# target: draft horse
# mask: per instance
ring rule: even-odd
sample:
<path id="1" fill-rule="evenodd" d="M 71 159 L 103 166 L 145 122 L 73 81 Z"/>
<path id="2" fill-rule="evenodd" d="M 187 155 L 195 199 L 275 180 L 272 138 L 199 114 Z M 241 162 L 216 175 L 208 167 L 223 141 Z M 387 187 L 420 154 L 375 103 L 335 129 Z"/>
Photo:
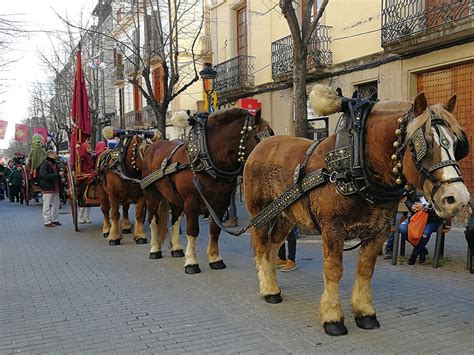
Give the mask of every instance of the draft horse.
<path id="1" fill-rule="evenodd" d="M 300 188 L 304 193 L 295 202 L 259 229 L 253 226 L 251 233 L 261 294 L 268 303 L 282 302 L 281 292 L 276 279 L 275 260 L 278 250 L 294 224 L 313 229 L 320 228 L 322 234 L 324 269 L 324 288 L 319 307 L 320 320 L 326 333 L 335 336 L 347 334 L 339 296 L 339 285 L 343 272 L 343 245 L 345 240 L 360 239 L 359 258 L 350 302 L 357 326 L 364 329 L 374 329 L 380 326 L 372 302 L 371 281 L 377 256 L 388 234 L 389 222 L 396 212 L 397 205 L 405 190 L 414 189 L 422 190 L 440 217 L 449 218 L 459 213 L 469 201 L 469 193 L 463 181 L 457 162 L 469 153 L 467 138 L 453 115 L 456 101 L 455 95 L 444 105 L 439 104 L 428 107 L 424 93 L 419 94 L 413 102 L 385 101 L 376 103 L 358 102 L 337 96 L 335 90 L 317 84 L 310 94 L 310 99 L 315 111 L 323 115 L 339 112 L 345 113 L 338 125 L 338 132 L 318 144 L 308 139 L 285 136 L 272 137 L 259 144 L 249 157 L 244 170 L 244 190 L 246 206 L 251 217 L 261 216 L 266 207 L 277 200 L 284 193 L 298 195 Z"/>
<path id="2" fill-rule="evenodd" d="M 253 116 L 243 109 L 230 109 L 211 114 L 198 114 L 188 119 L 187 115 L 178 116 L 179 123 L 174 125 L 183 127 L 191 124 L 190 141 L 159 141 L 150 146 L 145 153 L 142 186 L 147 204 L 148 216 L 151 229 L 151 243 L 150 258 L 157 259 L 162 257 L 162 245 L 167 232 L 167 223 L 168 209 L 171 208 L 172 216 L 171 248 L 173 256 L 178 256 L 182 251 L 179 241 L 179 228 L 183 211 L 186 218 L 186 226 L 187 246 L 185 254 L 185 274 L 195 274 L 201 272 L 196 256 L 195 245 L 199 232 L 199 215 L 208 212 L 201 196 L 205 198 L 221 220 L 229 204 L 231 195 L 236 185 L 236 178 L 241 174 L 246 157 L 263 138 L 273 134 L 268 122 L 261 118 L 260 110 Z M 224 269 L 226 266 L 219 251 L 218 244 L 220 229 L 212 218 L 210 223 L 207 253 L 210 269 Z"/>
<path id="3" fill-rule="evenodd" d="M 147 147 L 160 138 L 159 131 L 132 131 L 114 130 L 110 127 L 105 127 L 103 136 L 109 139 L 116 135 L 120 135 L 120 142 L 116 148 L 103 152 L 98 159 L 98 171 L 99 179 L 98 188 L 102 211 L 104 216 L 103 231 L 103 236 L 108 239 L 110 246 L 120 245 L 123 232 L 131 233 L 131 227 L 128 217 L 128 208 L 130 204 L 135 203 L 135 220 L 133 238 L 137 244 L 147 244 L 147 238 L 143 226 L 146 213 L 145 201 L 140 184 L 141 172 L 138 167 L 142 160 Z M 120 225 L 119 205 L 123 205 L 124 216 Z"/>

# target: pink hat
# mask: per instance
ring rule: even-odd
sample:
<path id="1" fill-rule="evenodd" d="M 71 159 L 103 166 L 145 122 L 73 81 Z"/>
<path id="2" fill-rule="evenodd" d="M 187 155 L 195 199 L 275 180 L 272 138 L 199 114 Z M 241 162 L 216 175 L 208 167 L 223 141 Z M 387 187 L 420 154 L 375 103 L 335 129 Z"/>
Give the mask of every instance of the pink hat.
<path id="1" fill-rule="evenodd" d="M 107 149 L 106 143 L 102 141 L 100 141 L 96 143 L 96 154 L 98 155 L 103 152 L 103 151 Z"/>

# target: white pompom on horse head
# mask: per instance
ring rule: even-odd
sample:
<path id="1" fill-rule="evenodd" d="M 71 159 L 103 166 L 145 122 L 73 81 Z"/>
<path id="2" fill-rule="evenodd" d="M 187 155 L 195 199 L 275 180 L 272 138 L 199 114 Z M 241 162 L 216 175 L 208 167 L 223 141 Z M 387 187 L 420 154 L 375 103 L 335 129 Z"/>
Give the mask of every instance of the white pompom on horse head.
<path id="1" fill-rule="evenodd" d="M 171 123 L 174 127 L 183 128 L 183 129 L 189 126 L 189 120 L 188 122 L 189 117 L 187 113 L 184 111 L 179 111 L 175 113 L 174 113 L 170 121 L 171 121 Z"/>
<path id="2" fill-rule="evenodd" d="M 310 102 L 313 109 L 315 113 L 319 116 L 326 116 L 338 112 L 340 112 L 341 108 L 342 99 L 337 94 L 335 90 L 329 86 L 320 84 L 316 84 L 311 91 L 309 95 Z"/>
<path id="3" fill-rule="evenodd" d="M 114 136 L 114 128 L 111 126 L 107 126 L 102 129 L 102 134 L 105 139 L 109 140 L 113 138 Z"/>
<path id="4" fill-rule="evenodd" d="M 151 139 L 152 142 L 154 143 L 162 139 L 162 135 L 160 131 L 157 129 L 153 129 L 152 131 L 154 134 L 152 138 Z"/>

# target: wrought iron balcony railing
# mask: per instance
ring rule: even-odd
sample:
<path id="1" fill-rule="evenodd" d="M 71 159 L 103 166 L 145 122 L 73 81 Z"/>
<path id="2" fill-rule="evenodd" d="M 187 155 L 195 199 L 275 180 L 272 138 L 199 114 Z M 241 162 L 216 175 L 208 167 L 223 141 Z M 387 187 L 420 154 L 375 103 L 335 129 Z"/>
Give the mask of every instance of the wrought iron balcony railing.
<path id="1" fill-rule="evenodd" d="M 143 126 L 142 115 L 142 111 L 130 111 L 126 113 L 125 113 L 124 117 L 125 123 L 126 128 L 130 128 L 136 126 Z"/>
<path id="2" fill-rule="evenodd" d="M 138 60 L 138 58 L 134 56 L 132 56 L 130 57 L 125 59 L 125 74 L 129 75 L 133 75 L 139 68 L 137 68 Z"/>
<path id="3" fill-rule="evenodd" d="M 215 69 L 217 72 L 217 76 L 214 82 L 214 89 L 219 93 L 223 93 L 235 90 L 252 88 L 254 85 L 254 74 L 253 76 L 254 61 L 255 57 L 240 55 L 231 59 L 216 65 Z"/>
<path id="4" fill-rule="evenodd" d="M 156 116 L 152 108 L 153 107 L 146 105 L 148 106 L 143 107 L 142 112 L 142 116 L 143 124 L 147 126 L 152 126 L 155 124 L 156 120 Z"/>
<path id="5" fill-rule="evenodd" d="M 333 27 L 322 25 L 318 25 L 315 30 L 308 45 L 307 67 L 310 68 L 316 66 L 326 66 L 332 64 L 332 53 L 329 47 L 331 41 L 330 34 L 330 29 Z M 272 78 L 274 79 L 281 75 L 290 73 L 293 66 L 293 41 L 291 35 L 290 35 L 273 42 L 272 43 Z"/>
<path id="6" fill-rule="evenodd" d="M 209 35 L 203 35 L 199 38 L 201 51 L 201 56 L 211 56 L 212 54 L 212 47 L 211 36 Z"/>
<path id="7" fill-rule="evenodd" d="M 444 25 L 474 15 L 474 1 L 470 0 L 441 0 L 436 1 L 418 0 L 382 0 L 382 28 L 381 33 L 383 45 L 413 35 L 420 33 L 435 27 Z"/>
<path id="8" fill-rule="evenodd" d="M 114 70 L 112 78 L 113 84 L 118 84 L 124 81 L 124 65 L 122 64 L 116 64 L 114 68 Z"/>

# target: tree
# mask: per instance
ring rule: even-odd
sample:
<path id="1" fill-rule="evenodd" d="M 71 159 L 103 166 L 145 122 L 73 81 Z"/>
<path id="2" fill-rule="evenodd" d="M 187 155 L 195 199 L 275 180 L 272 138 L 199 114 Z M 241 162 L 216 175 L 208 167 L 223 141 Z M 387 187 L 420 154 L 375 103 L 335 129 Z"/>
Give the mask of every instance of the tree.
<path id="1" fill-rule="evenodd" d="M 137 88 L 146 101 L 147 105 L 151 107 L 156 118 L 155 125 L 165 138 L 166 116 L 170 103 L 192 85 L 200 79 L 196 65 L 198 58 L 195 54 L 204 20 L 204 0 L 134 0 L 127 4 L 122 2 L 116 10 L 112 9 L 109 16 L 113 19 L 113 23 L 107 25 L 107 21 L 99 28 L 82 28 L 69 23 L 72 26 L 113 41 L 116 45 L 114 63 L 118 67 L 128 64 L 134 67 L 132 75 L 125 74 L 125 80 Z M 157 79 L 161 84 L 156 84 Z"/>
<path id="2" fill-rule="evenodd" d="M 324 0 L 316 13 L 313 12 L 315 0 L 280 0 L 279 5 L 288 23 L 293 42 L 293 60 L 294 64 L 293 71 L 293 100 L 295 120 L 295 136 L 306 137 L 307 131 L 307 105 L 306 82 L 307 67 L 306 60 L 308 53 L 308 45 L 312 36 L 329 0 Z M 303 8 L 301 24 L 299 23 L 295 8 L 300 8 L 301 5 Z"/>

